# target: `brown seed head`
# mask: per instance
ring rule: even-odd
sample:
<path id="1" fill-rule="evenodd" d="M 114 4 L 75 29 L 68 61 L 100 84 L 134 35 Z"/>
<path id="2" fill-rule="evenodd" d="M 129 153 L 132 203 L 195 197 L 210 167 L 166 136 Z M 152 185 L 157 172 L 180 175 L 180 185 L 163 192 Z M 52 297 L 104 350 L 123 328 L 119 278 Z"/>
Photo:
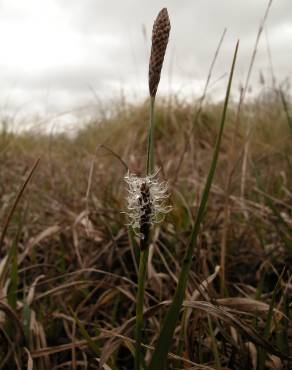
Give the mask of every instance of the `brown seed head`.
<path id="1" fill-rule="evenodd" d="M 159 13 L 155 21 L 153 26 L 152 37 L 152 45 L 149 66 L 149 91 L 151 97 L 155 97 L 160 79 L 160 76 L 165 54 L 170 32 L 171 27 L 167 9 L 163 8 Z"/>

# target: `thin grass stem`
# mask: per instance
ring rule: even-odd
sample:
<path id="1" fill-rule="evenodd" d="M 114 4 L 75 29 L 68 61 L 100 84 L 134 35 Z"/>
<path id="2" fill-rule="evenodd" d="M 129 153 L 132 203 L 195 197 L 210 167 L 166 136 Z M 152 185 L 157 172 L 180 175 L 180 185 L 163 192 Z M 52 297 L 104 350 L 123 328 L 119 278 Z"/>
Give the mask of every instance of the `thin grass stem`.
<path id="1" fill-rule="evenodd" d="M 215 358 L 216 370 L 221 370 L 222 368 L 221 366 L 219 353 L 213 328 L 211 319 L 209 313 L 208 315 L 208 322 L 209 330 L 212 342 L 214 358 Z"/>
<path id="2" fill-rule="evenodd" d="M 140 248 L 140 255 L 138 275 L 138 285 L 136 305 L 136 322 L 135 335 L 136 339 L 135 358 L 135 369 L 140 370 L 141 366 L 142 354 L 142 349 L 141 342 L 143 327 L 143 311 L 144 301 L 145 285 L 147 269 L 149 250 L 148 246 L 149 240 L 143 241 L 143 248 Z M 146 173 L 147 176 L 153 173 L 154 167 L 154 147 L 153 143 L 154 129 L 154 109 L 155 97 L 150 97 L 150 116 L 148 134 L 147 154 Z"/>
<path id="3" fill-rule="evenodd" d="M 141 366 L 142 349 L 141 342 L 143 327 L 143 314 L 144 298 L 145 286 L 147 266 L 149 250 L 149 247 L 144 250 L 140 250 L 140 256 L 138 276 L 138 289 L 137 294 L 136 317 L 136 353 L 135 357 L 136 363 L 136 370 L 140 370 Z"/>
<path id="4" fill-rule="evenodd" d="M 154 128 L 154 113 L 155 97 L 151 97 L 150 100 L 150 118 L 149 123 L 148 138 L 147 157 L 146 173 L 148 177 L 148 175 L 152 174 L 152 173 L 154 169 L 154 150 L 153 146 Z"/>

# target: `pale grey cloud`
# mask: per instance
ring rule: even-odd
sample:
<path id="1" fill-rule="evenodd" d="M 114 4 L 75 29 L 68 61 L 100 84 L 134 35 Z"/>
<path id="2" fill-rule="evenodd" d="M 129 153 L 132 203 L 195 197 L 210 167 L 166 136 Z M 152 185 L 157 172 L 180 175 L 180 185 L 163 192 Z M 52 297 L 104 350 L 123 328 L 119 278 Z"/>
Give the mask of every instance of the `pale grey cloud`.
<path id="1" fill-rule="evenodd" d="M 76 105 L 86 104 L 92 100 L 91 87 L 102 98 L 110 96 L 123 88 L 131 95 L 147 96 L 147 69 L 152 23 L 160 8 L 167 6 L 169 11 L 172 25 L 171 35 L 160 90 L 168 91 L 170 84 L 174 90 L 185 93 L 200 93 L 217 45 L 224 28 L 228 30 L 214 71 L 213 80 L 228 72 L 236 40 L 240 38 L 240 49 L 236 74 L 236 84 L 245 79 L 258 28 L 269 0 L 247 0 L 243 1 L 225 0 L 190 0 L 180 1 L 142 0 L 138 1 L 130 0 L 69 0 L 29 0 L 22 2 L 15 0 L 1 0 L 0 5 L 0 34 L 1 56 L 0 61 L 1 105 L 6 104 L 8 95 L 11 108 L 34 101 L 33 107 L 44 105 L 48 106 L 48 90 L 50 110 L 65 110 Z M 267 38 L 269 43 L 275 74 L 279 82 L 292 74 L 292 0 L 274 0 L 270 12 L 266 28 L 261 40 L 251 82 L 255 85 L 260 70 L 270 77 L 270 67 L 267 49 Z M 218 92 L 223 91 L 226 84 L 226 77 L 218 83 L 215 90 Z M 142 26 L 147 30 L 148 42 L 143 39 Z"/>

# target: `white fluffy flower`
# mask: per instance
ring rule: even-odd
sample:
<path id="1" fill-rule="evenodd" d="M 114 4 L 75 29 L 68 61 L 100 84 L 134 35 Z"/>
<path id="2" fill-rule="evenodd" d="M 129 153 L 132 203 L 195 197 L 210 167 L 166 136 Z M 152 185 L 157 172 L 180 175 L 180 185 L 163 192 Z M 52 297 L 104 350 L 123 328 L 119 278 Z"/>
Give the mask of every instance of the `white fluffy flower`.
<path id="1" fill-rule="evenodd" d="M 128 194 L 127 198 L 129 223 L 141 238 L 143 235 L 136 230 L 141 228 L 143 222 L 149 223 L 151 225 L 162 221 L 165 214 L 169 212 L 173 207 L 166 205 L 166 199 L 168 198 L 167 189 L 167 183 L 160 183 L 156 178 L 157 172 L 152 175 L 144 177 L 139 177 L 128 172 L 124 179 L 128 185 Z"/>

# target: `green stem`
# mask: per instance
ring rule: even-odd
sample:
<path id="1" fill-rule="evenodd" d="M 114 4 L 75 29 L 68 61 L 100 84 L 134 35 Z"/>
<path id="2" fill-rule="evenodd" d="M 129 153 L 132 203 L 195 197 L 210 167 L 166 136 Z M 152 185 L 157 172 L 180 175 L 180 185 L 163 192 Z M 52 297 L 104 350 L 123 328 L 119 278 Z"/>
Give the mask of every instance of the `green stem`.
<path id="1" fill-rule="evenodd" d="M 147 159 L 146 172 L 147 176 L 153 173 L 154 167 L 154 151 L 153 146 L 154 126 L 154 111 L 155 97 L 151 97 L 150 104 L 150 117 L 148 135 L 148 140 L 147 155 Z"/>
<path id="2" fill-rule="evenodd" d="M 211 319 L 209 313 L 208 315 L 208 322 L 209 330 L 212 342 L 214 358 L 215 358 L 216 370 L 220 370 L 222 369 L 221 365 L 220 358 L 217 345 L 216 340 L 214 333 Z"/>
<path id="3" fill-rule="evenodd" d="M 138 289 L 137 294 L 136 317 L 136 354 L 135 358 L 136 362 L 136 370 L 140 370 L 141 362 L 142 349 L 141 345 L 141 341 L 143 326 L 143 310 L 144 300 L 145 284 L 147 267 L 149 248 L 145 248 L 147 249 L 140 251 L 140 259 L 138 275 Z"/>
<path id="4" fill-rule="evenodd" d="M 147 264 L 148 260 L 149 250 L 148 246 L 149 240 L 146 240 L 143 244 L 143 249 L 140 248 L 140 257 L 138 275 L 138 285 L 136 309 L 136 322 L 135 335 L 136 341 L 135 364 L 135 370 L 141 370 L 142 351 L 141 342 L 143 327 L 143 311 L 144 301 L 145 285 L 147 269 Z M 154 125 L 154 109 L 155 97 L 151 97 L 150 104 L 150 116 L 148 134 L 147 156 L 146 171 L 147 176 L 153 173 L 154 167 L 154 152 L 153 147 Z"/>

